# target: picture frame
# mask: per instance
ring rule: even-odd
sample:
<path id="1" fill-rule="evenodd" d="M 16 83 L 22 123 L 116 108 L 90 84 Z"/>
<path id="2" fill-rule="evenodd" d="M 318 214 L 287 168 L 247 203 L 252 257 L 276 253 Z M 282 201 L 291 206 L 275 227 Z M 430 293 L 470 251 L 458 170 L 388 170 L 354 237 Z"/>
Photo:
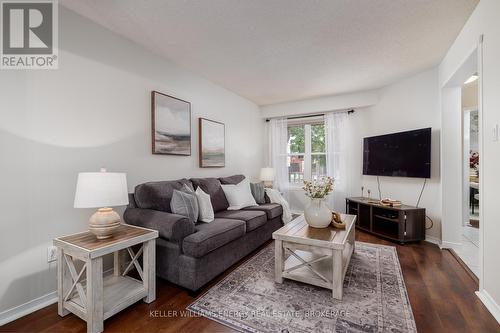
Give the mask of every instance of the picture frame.
<path id="1" fill-rule="evenodd" d="M 191 146 L 191 103 L 187 101 L 156 91 L 151 91 L 151 117 L 152 125 L 151 129 L 152 141 L 152 154 L 165 155 L 172 155 L 191 156 L 192 151 Z"/>
<path id="2" fill-rule="evenodd" d="M 199 166 L 202 168 L 220 168 L 225 167 L 225 125 L 224 123 L 204 118 L 199 118 Z"/>

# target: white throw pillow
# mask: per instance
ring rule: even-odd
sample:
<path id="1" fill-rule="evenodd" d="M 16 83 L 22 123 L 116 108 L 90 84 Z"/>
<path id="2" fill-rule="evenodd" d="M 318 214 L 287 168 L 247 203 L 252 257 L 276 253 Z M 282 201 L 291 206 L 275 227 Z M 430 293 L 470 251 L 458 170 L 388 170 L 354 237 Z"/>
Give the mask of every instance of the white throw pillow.
<path id="1" fill-rule="evenodd" d="M 198 187 L 195 192 L 196 197 L 198 201 L 199 211 L 199 215 L 198 217 L 199 221 L 205 222 L 208 223 L 213 221 L 214 219 L 214 213 L 213 208 L 211 202 L 210 196 L 206 193 L 199 187 Z"/>
<path id="2" fill-rule="evenodd" d="M 239 183 L 235 185 L 221 185 L 230 206 L 226 210 L 238 210 L 246 207 L 253 206 L 258 206 L 251 192 L 250 184 L 248 180 L 249 179 L 245 179 Z"/>

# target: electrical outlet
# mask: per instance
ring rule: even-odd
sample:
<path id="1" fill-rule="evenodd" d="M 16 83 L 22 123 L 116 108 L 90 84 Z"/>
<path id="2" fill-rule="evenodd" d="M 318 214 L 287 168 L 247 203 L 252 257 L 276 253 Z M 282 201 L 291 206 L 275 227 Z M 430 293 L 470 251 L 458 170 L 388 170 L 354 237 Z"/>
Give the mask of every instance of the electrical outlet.
<path id="1" fill-rule="evenodd" d="M 47 262 L 51 262 L 56 261 L 57 257 L 57 248 L 54 246 L 49 246 L 47 249 Z"/>

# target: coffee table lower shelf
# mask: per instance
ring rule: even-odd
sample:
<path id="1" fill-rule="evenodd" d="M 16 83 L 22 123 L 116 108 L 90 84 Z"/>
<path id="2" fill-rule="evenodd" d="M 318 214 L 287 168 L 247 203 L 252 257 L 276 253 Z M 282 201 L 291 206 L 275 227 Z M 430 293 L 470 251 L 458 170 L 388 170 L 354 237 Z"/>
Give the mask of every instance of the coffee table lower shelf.
<path id="1" fill-rule="evenodd" d="M 298 259 L 291 254 L 285 262 L 282 277 L 288 279 L 310 284 L 329 289 L 334 289 L 334 284 L 332 280 L 333 274 L 333 259 L 331 255 L 319 261 L 314 262 L 324 256 L 322 255 L 304 251 L 297 250 L 293 252 L 307 262 L 313 262 L 310 266 L 304 264 Z M 346 274 L 349 260 L 352 253 L 352 249 L 348 250 L 343 253 L 342 272 L 342 282 Z M 324 280 L 310 270 L 311 269 L 324 277 Z M 295 269 L 292 268 L 302 265 L 300 268 Z M 292 271 L 288 272 L 291 268 Z"/>

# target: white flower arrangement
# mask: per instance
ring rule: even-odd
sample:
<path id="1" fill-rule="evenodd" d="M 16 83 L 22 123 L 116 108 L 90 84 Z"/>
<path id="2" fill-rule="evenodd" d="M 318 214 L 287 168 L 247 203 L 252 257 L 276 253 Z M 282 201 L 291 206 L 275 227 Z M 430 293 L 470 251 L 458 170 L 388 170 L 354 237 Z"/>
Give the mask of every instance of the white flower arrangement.
<path id="1" fill-rule="evenodd" d="M 318 180 L 310 181 L 304 181 L 304 185 L 303 187 L 306 196 L 312 199 L 321 199 L 333 191 L 333 187 L 334 179 L 331 177 L 323 177 Z"/>

